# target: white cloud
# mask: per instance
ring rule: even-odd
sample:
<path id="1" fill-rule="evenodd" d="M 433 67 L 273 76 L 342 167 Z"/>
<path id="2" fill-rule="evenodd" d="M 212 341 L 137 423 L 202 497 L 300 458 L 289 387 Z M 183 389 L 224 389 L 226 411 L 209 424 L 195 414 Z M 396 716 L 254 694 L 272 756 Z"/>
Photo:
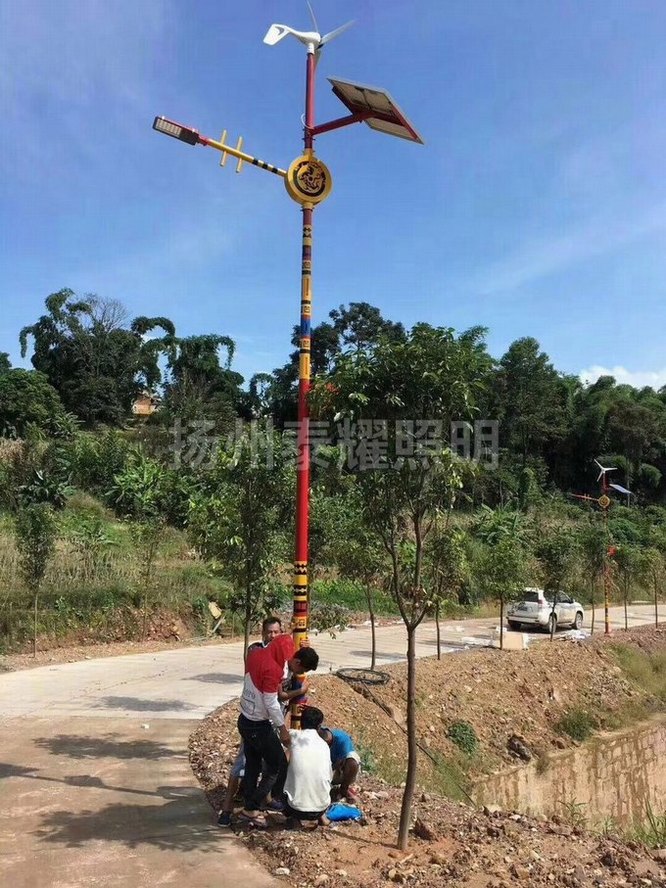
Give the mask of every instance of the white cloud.
<path id="1" fill-rule="evenodd" d="M 510 291 L 597 255 L 603 255 L 666 228 L 666 203 L 661 202 L 620 217 L 609 218 L 605 215 L 592 219 L 545 239 L 529 242 L 517 248 L 514 253 L 483 271 L 472 283 L 472 288 L 485 295 Z"/>
<path id="2" fill-rule="evenodd" d="M 587 369 L 580 371 L 579 377 L 584 384 L 591 384 L 603 376 L 613 376 L 618 384 L 627 384 L 639 388 L 649 386 L 657 390 L 666 385 L 666 367 L 656 371 L 631 371 L 622 366 L 617 366 L 609 368 L 598 365 L 594 365 Z"/>

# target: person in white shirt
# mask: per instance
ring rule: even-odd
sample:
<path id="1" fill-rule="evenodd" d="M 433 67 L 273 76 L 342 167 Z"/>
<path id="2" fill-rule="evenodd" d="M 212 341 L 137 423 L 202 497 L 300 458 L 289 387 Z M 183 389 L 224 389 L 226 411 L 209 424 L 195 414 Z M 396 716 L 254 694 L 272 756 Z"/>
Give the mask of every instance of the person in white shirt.
<path id="1" fill-rule="evenodd" d="M 327 825 L 326 811 L 330 804 L 332 769 L 329 746 L 318 731 L 324 720 L 323 714 L 318 708 L 308 707 L 303 710 L 301 718 L 301 730 L 290 730 L 289 761 L 284 788 L 286 798 L 285 813 L 287 819 L 286 828 L 295 829 L 301 826 L 301 821 L 314 821 L 318 824 Z"/>

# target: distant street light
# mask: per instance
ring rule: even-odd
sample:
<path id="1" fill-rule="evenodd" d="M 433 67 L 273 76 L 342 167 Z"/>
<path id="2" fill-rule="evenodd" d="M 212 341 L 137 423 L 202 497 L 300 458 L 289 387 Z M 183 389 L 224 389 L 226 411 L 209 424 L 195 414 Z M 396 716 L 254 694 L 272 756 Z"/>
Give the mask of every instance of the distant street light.
<path id="1" fill-rule="evenodd" d="M 298 428 L 297 449 L 296 531 L 293 584 L 293 616 L 292 627 L 296 648 L 306 643 L 309 618 L 309 570 L 308 551 L 309 529 L 310 456 L 308 397 L 311 377 L 312 258 L 313 208 L 329 196 L 332 186 L 332 180 L 328 167 L 314 155 L 314 140 L 316 136 L 358 122 L 366 122 L 372 129 L 422 144 L 422 139 L 386 91 L 338 79 L 330 79 L 334 93 L 350 111 L 349 115 L 319 125 L 315 124 L 315 82 L 316 62 L 324 46 L 348 28 L 352 21 L 323 36 L 319 32 L 315 17 L 310 6 L 314 30 L 302 32 L 280 24 L 272 24 L 264 38 L 265 44 L 274 45 L 291 35 L 305 45 L 307 53 L 303 136 L 304 154 L 293 160 L 286 171 L 266 163 L 241 151 L 242 138 L 235 149 L 225 144 L 226 130 L 219 142 L 200 135 L 197 131 L 161 117 L 155 118 L 153 129 L 192 145 L 201 144 L 222 151 L 222 166 L 228 154 L 238 158 L 237 173 L 245 161 L 284 178 L 287 193 L 302 207 L 301 299 L 299 350 Z M 300 707 L 292 706 L 292 726 L 300 725 Z"/>

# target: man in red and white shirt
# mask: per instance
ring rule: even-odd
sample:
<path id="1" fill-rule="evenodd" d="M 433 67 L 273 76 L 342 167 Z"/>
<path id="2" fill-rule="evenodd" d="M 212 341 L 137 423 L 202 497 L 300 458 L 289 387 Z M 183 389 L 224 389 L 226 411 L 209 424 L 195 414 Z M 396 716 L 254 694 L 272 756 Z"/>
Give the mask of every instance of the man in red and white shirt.
<path id="1" fill-rule="evenodd" d="M 319 657 L 312 648 L 304 647 L 295 652 L 292 636 L 280 635 L 275 638 L 264 648 L 259 648 L 248 652 L 243 690 L 240 701 L 240 712 L 238 727 L 244 746 L 246 761 L 244 784 L 244 807 L 239 816 L 241 820 L 251 821 L 256 827 L 266 825 L 258 808 L 278 779 L 285 776 L 287 763 L 282 745 L 289 746 L 291 741 L 278 695 L 283 682 L 285 663 L 293 674 L 301 674 L 317 669 Z"/>

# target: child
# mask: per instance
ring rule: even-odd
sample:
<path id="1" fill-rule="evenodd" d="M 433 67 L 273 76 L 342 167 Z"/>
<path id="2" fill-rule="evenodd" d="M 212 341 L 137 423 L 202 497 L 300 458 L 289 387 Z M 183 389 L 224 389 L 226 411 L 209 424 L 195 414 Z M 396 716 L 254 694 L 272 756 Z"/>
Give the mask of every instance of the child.
<path id="1" fill-rule="evenodd" d="M 332 770 L 329 747 L 318 731 L 323 722 L 323 712 L 313 707 L 306 707 L 301 716 L 301 730 L 290 730 L 291 742 L 288 753 L 289 761 L 284 788 L 286 798 L 285 813 L 287 820 L 286 827 L 290 829 L 299 828 L 302 821 L 315 821 L 315 826 L 329 824 L 325 813 L 330 803 Z"/>

